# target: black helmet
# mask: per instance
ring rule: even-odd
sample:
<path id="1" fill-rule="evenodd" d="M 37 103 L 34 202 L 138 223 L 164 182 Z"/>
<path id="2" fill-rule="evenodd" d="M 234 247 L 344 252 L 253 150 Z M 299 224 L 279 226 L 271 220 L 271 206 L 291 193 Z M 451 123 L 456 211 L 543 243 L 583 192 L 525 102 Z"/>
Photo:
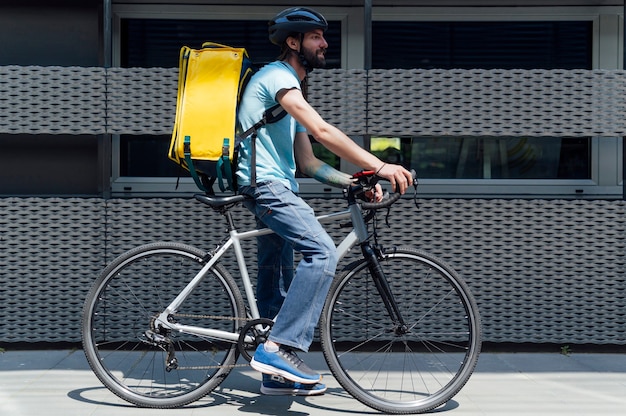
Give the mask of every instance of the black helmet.
<path id="1" fill-rule="evenodd" d="M 295 32 L 302 33 L 306 33 L 316 29 L 327 30 L 328 24 L 325 18 L 319 13 L 309 8 L 303 7 L 294 7 L 282 11 L 276 15 L 273 19 L 269 21 L 269 38 L 272 43 L 280 46 L 290 34 Z"/>

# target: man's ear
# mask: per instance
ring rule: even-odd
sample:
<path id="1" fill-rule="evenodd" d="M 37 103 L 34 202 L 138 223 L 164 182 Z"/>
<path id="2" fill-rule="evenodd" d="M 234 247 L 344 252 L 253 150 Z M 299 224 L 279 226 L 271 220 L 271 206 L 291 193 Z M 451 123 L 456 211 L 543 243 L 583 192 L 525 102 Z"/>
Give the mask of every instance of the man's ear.
<path id="1" fill-rule="evenodd" d="M 286 43 L 289 48 L 295 51 L 299 51 L 300 49 L 300 39 L 295 37 L 290 36 L 286 38 Z"/>

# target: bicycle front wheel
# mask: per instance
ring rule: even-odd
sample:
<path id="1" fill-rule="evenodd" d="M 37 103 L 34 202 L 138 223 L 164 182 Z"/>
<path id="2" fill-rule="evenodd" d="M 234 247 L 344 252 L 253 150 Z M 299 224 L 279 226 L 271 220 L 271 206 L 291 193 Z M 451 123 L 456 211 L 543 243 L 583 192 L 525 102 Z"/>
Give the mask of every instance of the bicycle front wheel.
<path id="1" fill-rule="evenodd" d="M 438 407 L 450 400 L 463 386 L 471 375 L 477 362 L 481 345 L 481 326 L 477 305 L 466 284 L 452 269 L 439 259 L 421 251 L 410 249 L 396 249 L 383 255 L 380 263 L 406 327 L 402 328 L 391 319 L 374 284 L 366 261 L 362 260 L 350 266 L 346 273 L 336 278 L 331 287 L 320 321 L 320 338 L 323 351 L 330 369 L 337 380 L 353 397 L 370 407 L 387 413 L 404 414 L 425 412 Z"/>
<path id="2" fill-rule="evenodd" d="M 238 356 L 236 344 L 190 333 L 170 331 L 155 324 L 154 318 L 159 315 L 200 270 L 205 263 L 203 251 L 185 245 L 173 243 L 155 243 L 136 248 L 115 259 L 102 273 L 94 283 L 87 297 L 83 312 L 82 334 L 84 351 L 91 368 L 104 385 L 121 398 L 142 407 L 167 408 L 179 407 L 197 400 L 216 388 L 231 370 Z M 170 317 L 171 321 L 190 326 L 237 332 L 246 314 L 243 299 L 234 280 L 222 266 L 216 264 L 208 272 L 175 314 Z"/>

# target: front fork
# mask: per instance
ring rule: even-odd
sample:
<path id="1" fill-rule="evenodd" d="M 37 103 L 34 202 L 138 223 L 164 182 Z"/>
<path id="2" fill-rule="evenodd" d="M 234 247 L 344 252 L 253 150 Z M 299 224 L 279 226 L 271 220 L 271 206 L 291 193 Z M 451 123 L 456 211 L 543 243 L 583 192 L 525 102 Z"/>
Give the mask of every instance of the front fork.
<path id="1" fill-rule="evenodd" d="M 399 336 L 408 333 L 408 328 L 404 320 L 396 302 L 380 262 L 383 256 L 380 247 L 373 247 L 368 241 L 361 245 L 363 255 L 367 262 L 369 270 L 376 288 L 394 325 L 394 333 Z"/>

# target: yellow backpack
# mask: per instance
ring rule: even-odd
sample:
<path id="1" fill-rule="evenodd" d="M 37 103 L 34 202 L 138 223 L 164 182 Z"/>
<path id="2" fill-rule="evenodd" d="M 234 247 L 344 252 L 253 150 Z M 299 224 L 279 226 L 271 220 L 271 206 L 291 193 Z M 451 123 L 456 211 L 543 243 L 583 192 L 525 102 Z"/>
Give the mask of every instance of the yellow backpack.
<path id="1" fill-rule="evenodd" d="M 217 179 L 221 191 L 236 191 L 235 175 L 237 150 L 242 140 L 252 135 L 253 153 L 257 129 L 269 122 L 267 111 L 261 121 L 245 132 L 238 135 L 236 130 L 238 105 L 245 86 L 254 71 L 247 52 L 244 48 L 236 48 L 206 41 L 199 50 L 183 46 L 180 51 L 178 89 L 175 123 L 169 149 L 168 157 L 190 172 L 197 186 L 206 193 L 213 194 L 213 185 Z M 285 113 L 279 105 L 269 110 L 272 114 Z"/>

